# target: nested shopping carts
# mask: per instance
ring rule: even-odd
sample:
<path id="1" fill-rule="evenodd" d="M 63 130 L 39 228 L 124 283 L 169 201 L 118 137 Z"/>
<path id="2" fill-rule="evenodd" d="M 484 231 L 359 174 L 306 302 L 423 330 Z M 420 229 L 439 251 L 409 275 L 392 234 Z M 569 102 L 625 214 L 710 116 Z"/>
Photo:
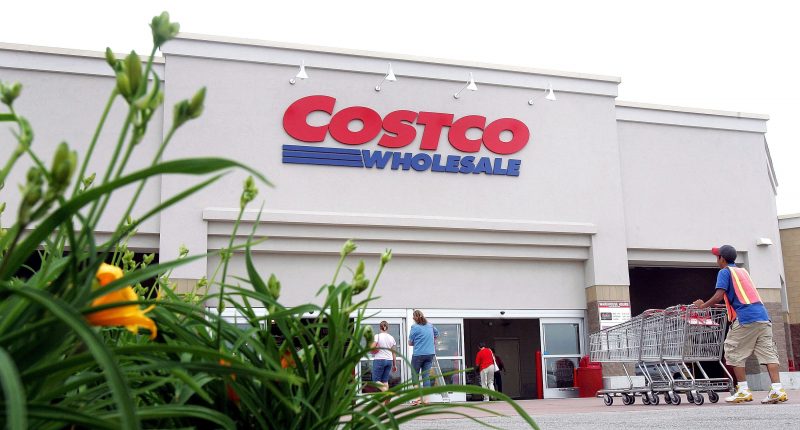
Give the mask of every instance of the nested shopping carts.
<path id="1" fill-rule="evenodd" d="M 656 405 L 660 402 L 659 395 L 663 395 L 665 403 L 681 404 L 680 393 L 685 394 L 687 400 L 701 406 L 704 402 L 703 393 L 707 393 L 710 401 L 716 403 L 719 399 L 718 391 L 731 391 L 733 379 L 721 361 L 727 322 L 725 307 L 715 307 L 699 309 L 694 306 L 680 305 L 664 309 L 654 309 L 648 310 L 626 322 L 590 335 L 590 357 L 593 362 L 616 363 L 621 366 L 628 380 L 628 387 L 601 390 L 597 393 L 609 407 L 615 397 L 621 397 L 624 405 L 633 404 L 637 396 L 641 397 L 643 403 Z M 719 362 L 727 377 L 717 378 L 709 377 L 701 362 Z M 635 385 L 626 366 L 634 366 L 644 377 L 644 385 Z"/>

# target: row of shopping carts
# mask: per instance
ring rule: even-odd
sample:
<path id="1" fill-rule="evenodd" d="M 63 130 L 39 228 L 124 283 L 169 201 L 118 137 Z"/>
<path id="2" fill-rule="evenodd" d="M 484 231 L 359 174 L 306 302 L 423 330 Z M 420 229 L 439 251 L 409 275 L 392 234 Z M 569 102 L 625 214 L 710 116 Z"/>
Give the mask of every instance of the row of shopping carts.
<path id="1" fill-rule="evenodd" d="M 606 389 L 598 391 L 598 397 L 602 397 L 607 406 L 613 405 L 614 398 L 621 397 L 624 405 L 634 404 L 637 397 L 641 397 L 641 403 L 658 405 L 662 396 L 667 404 L 681 404 L 681 393 L 690 401 L 701 406 L 704 402 L 703 392 L 707 394 L 709 401 L 716 403 L 719 399 L 718 392 L 730 392 L 733 387 L 732 377 L 721 361 L 727 322 L 725 306 L 700 309 L 692 305 L 679 305 L 664 309 L 650 309 L 626 322 L 590 335 L 590 357 L 592 361 L 603 363 L 619 363 L 628 379 L 628 386 L 617 389 Z M 710 377 L 701 363 L 718 362 L 727 377 Z M 632 366 L 644 376 L 644 385 L 635 385 L 627 366 Z"/>

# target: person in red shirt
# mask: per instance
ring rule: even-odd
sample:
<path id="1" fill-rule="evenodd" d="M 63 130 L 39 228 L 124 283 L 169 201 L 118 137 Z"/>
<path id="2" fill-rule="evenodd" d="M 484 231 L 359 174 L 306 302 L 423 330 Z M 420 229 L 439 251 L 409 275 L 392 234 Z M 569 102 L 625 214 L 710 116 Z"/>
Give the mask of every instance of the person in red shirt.
<path id="1" fill-rule="evenodd" d="M 496 368 L 494 356 L 491 350 L 487 348 L 484 342 L 479 342 L 479 350 L 476 356 L 475 364 L 480 374 L 481 387 L 494 391 L 495 390 L 494 381 L 494 376 Z M 483 401 L 489 401 L 490 399 L 489 395 L 484 395 Z"/>

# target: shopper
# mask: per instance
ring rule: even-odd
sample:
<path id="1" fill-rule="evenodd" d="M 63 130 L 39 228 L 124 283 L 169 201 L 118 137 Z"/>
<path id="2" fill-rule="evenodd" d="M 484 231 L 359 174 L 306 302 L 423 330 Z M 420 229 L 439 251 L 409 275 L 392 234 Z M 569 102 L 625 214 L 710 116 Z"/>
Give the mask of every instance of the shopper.
<path id="1" fill-rule="evenodd" d="M 767 311 L 749 274 L 745 269 L 737 267 L 735 263 L 737 252 L 733 246 L 724 245 L 718 248 L 712 248 L 712 252 L 717 258 L 717 263 L 720 268 L 717 278 L 715 294 L 707 301 L 698 299 L 693 303 L 699 308 L 706 308 L 722 301 L 726 305 L 731 326 L 724 344 L 724 351 L 727 363 L 732 367 L 738 382 L 736 394 L 726 398 L 727 402 L 737 403 L 750 402 L 753 398 L 746 381 L 745 361 L 753 352 L 761 365 L 766 365 L 772 384 L 771 390 L 762 403 L 771 403 L 786 402 L 788 397 L 780 382 L 777 349 L 773 340 L 771 323 Z"/>
<path id="2" fill-rule="evenodd" d="M 494 355 L 495 361 L 497 368 L 495 372 L 494 377 L 495 390 L 498 392 L 503 392 L 502 387 L 502 374 L 501 372 L 505 371 L 505 367 L 503 362 L 500 356 L 496 354 L 495 348 L 489 348 Z"/>
<path id="3" fill-rule="evenodd" d="M 479 350 L 476 356 L 475 362 L 480 374 L 481 387 L 494 391 L 495 387 L 494 380 L 496 371 L 495 358 L 493 353 L 490 349 L 486 347 L 484 342 L 479 342 Z M 484 394 L 483 401 L 489 401 L 491 397 L 487 394 Z"/>
<path id="4" fill-rule="evenodd" d="M 419 380 L 421 377 L 423 386 L 427 387 L 431 386 L 430 375 L 430 370 L 435 358 L 435 350 L 434 343 L 439 334 L 438 330 L 431 324 L 429 324 L 421 310 L 415 310 L 413 314 L 413 319 L 416 323 L 411 328 L 409 336 L 408 345 L 413 347 L 412 360 L 413 375 L 415 384 L 419 384 Z M 412 402 L 412 404 L 426 403 L 422 397 L 419 401 Z"/>
<path id="5" fill-rule="evenodd" d="M 372 380 L 379 388 L 383 392 L 387 391 L 389 387 L 388 383 L 392 372 L 396 371 L 396 354 L 395 350 L 396 342 L 393 336 L 388 333 L 389 325 L 387 321 L 381 321 L 379 325 L 380 332 L 374 336 L 374 341 L 371 346 L 374 354 L 372 364 Z M 388 398 L 384 402 L 386 403 L 390 402 Z"/>

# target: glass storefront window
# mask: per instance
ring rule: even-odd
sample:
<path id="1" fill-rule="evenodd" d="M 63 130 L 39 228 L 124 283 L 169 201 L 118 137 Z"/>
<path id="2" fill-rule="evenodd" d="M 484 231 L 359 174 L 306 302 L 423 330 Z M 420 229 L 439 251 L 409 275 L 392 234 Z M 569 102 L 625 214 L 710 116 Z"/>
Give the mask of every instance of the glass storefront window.
<path id="1" fill-rule="evenodd" d="M 363 383 L 372 382 L 372 360 L 362 360 L 360 369 L 361 373 L 361 379 Z M 395 360 L 395 366 L 396 370 L 391 372 L 389 380 L 389 386 L 392 387 L 400 383 L 401 381 L 401 376 L 400 372 L 401 360 Z"/>
<path id="2" fill-rule="evenodd" d="M 396 343 L 395 350 L 397 352 L 401 351 L 400 324 L 389 324 L 388 333 L 394 338 Z M 379 324 L 370 324 L 372 327 L 376 336 L 379 332 L 380 334 L 380 329 Z M 373 354 L 370 352 L 368 355 L 370 360 L 373 358 Z"/>
<path id="3" fill-rule="evenodd" d="M 546 349 L 544 353 L 548 355 L 565 355 L 580 354 L 580 326 L 576 323 L 549 323 L 544 325 L 544 332 Z"/>
<path id="4" fill-rule="evenodd" d="M 464 373 L 447 374 L 449 373 L 458 372 L 461 368 L 461 359 L 440 359 L 438 360 L 446 385 L 463 384 Z M 431 372 L 432 377 L 438 376 L 436 369 L 432 367 Z M 438 385 L 438 380 L 434 378 L 433 383 L 434 386 Z"/>
<path id="5" fill-rule="evenodd" d="M 546 374 L 546 388 L 569 388 L 574 387 L 574 369 L 578 367 L 578 358 L 545 358 Z"/>
<path id="6" fill-rule="evenodd" d="M 439 332 L 439 336 L 436 340 L 436 355 L 440 357 L 449 356 L 461 356 L 461 324 L 435 324 L 435 326 Z"/>

